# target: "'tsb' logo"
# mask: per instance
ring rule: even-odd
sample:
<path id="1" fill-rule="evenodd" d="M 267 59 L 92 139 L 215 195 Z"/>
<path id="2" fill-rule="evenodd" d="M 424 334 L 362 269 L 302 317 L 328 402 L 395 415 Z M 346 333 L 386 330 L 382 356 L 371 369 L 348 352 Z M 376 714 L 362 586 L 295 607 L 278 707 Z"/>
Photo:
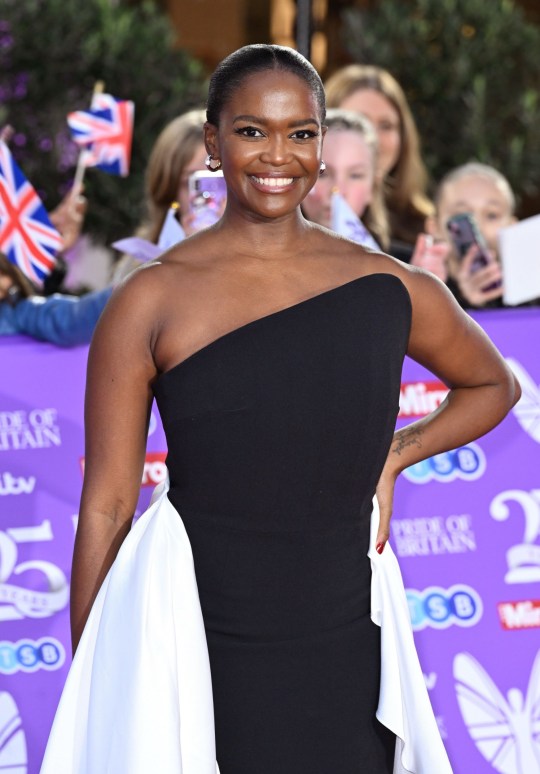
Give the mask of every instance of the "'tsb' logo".
<path id="1" fill-rule="evenodd" d="M 445 483 L 460 479 L 468 481 L 475 480 L 482 476 L 486 468 L 486 460 L 484 452 L 479 445 L 472 442 L 455 450 L 436 455 L 411 466 L 403 471 L 403 475 L 410 481 L 417 484 L 425 484 L 433 480 Z"/>

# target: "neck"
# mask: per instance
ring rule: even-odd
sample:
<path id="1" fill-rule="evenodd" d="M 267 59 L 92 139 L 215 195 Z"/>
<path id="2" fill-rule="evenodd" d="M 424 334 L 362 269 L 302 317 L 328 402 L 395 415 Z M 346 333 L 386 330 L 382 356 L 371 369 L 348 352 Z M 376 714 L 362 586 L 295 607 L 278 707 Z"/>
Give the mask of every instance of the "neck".
<path id="1" fill-rule="evenodd" d="M 257 259 L 273 261 L 278 260 L 287 260 L 291 254 L 299 256 L 305 247 L 306 238 L 311 229 L 311 225 L 305 219 L 301 212 L 300 207 L 283 217 L 263 219 L 244 210 L 239 211 L 228 204 L 219 226 L 221 232 L 234 232 L 235 251 Z"/>

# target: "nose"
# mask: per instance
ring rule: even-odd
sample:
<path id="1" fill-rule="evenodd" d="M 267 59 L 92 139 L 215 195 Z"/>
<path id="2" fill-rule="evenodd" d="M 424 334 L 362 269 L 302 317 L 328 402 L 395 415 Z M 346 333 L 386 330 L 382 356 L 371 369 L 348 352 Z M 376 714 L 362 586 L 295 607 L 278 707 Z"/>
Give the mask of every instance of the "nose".
<path id="1" fill-rule="evenodd" d="M 274 135 L 269 137 L 261 154 L 261 160 L 273 166 L 283 166 L 291 160 L 291 153 L 287 146 L 287 138 L 280 135 Z"/>

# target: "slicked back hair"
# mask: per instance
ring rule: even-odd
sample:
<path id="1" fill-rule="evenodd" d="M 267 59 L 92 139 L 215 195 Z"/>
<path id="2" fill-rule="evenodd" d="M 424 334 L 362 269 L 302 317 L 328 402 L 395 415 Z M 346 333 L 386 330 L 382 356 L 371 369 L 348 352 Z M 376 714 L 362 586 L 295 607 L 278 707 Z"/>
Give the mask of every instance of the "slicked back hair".
<path id="1" fill-rule="evenodd" d="M 207 103 L 207 121 L 215 126 L 219 126 L 220 114 L 235 91 L 246 78 L 256 73 L 272 70 L 279 70 L 292 73 L 305 82 L 314 94 L 319 108 L 321 122 L 324 122 L 326 110 L 324 88 L 320 77 L 313 65 L 304 57 L 292 48 L 268 44 L 253 44 L 238 49 L 220 62 L 210 79 Z"/>

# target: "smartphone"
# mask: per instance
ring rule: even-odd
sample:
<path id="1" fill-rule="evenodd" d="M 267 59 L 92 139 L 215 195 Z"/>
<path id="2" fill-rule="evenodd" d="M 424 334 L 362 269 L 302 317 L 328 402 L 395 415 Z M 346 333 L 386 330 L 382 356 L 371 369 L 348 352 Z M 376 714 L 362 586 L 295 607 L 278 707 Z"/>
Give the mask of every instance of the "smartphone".
<path id="1" fill-rule="evenodd" d="M 460 261 L 474 244 L 477 248 L 475 257 L 472 262 L 470 273 L 473 274 L 491 263 L 493 259 L 488 250 L 487 245 L 477 225 L 473 215 L 469 213 L 463 213 L 452 216 L 447 223 L 447 228 Z M 502 282 L 498 281 L 485 288 L 485 291 L 493 290 L 501 286 Z"/>
<path id="2" fill-rule="evenodd" d="M 477 254 L 471 266 L 471 273 L 475 273 L 492 262 L 492 258 L 488 251 L 486 243 L 477 225 L 473 215 L 469 213 L 461 213 L 453 216 L 447 221 L 447 228 L 459 258 L 463 259 L 466 254 L 474 244 L 477 249 Z"/>
<path id="3" fill-rule="evenodd" d="M 227 192 L 222 171 L 212 172 L 203 170 L 194 172 L 189 179 L 189 207 L 193 217 L 192 228 L 196 231 L 212 225 L 217 222 L 223 213 Z"/>

